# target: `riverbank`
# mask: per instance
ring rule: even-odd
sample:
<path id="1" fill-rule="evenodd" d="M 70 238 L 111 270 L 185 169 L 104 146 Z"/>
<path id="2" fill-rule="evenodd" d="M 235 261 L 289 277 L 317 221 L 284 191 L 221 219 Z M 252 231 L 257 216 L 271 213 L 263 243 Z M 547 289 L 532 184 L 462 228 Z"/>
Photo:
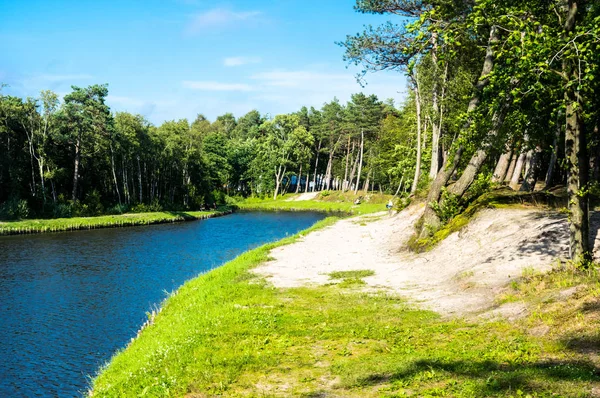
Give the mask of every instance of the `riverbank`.
<path id="1" fill-rule="evenodd" d="M 125 350 L 117 354 L 93 382 L 93 396 L 147 395 L 152 396 L 340 396 L 348 397 L 393 396 L 563 396 L 596 396 L 600 388 L 597 329 L 600 325 L 599 305 L 600 286 L 596 275 L 584 275 L 562 265 L 547 275 L 523 265 L 508 285 L 497 291 L 487 290 L 494 306 L 478 314 L 472 311 L 468 316 L 443 317 L 410 300 L 410 293 L 379 288 L 370 283 L 382 273 L 381 249 L 363 241 L 367 238 L 377 240 L 375 230 L 411 217 L 414 207 L 392 218 L 382 214 L 343 220 L 329 218 L 300 234 L 246 253 L 223 266 L 188 282 L 164 303 L 161 310 Z M 285 265 L 280 254 L 287 251 L 298 253 L 300 261 L 306 263 L 305 274 L 309 279 L 293 286 L 279 287 L 276 278 L 264 268 L 276 264 Z M 467 296 L 477 274 L 466 271 L 456 276 L 455 281 Z M 320 262 L 328 262 L 331 267 L 315 271 L 320 280 L 310 280 L 311 273 L 306 270 Z M 463 260 L 476 257 L 483 268 L 486 262 L 477 251 L 455 254 Z M 359 254 L 363 258 L 346 267 L 344 252 Z M 529 251 L 551 250 L 554 240 L 549 236 L 544 247 L 528 246 Z M 326 249 L 316 252 L 303 250 L 317 239 Z M 507 319 L 507 312 L 494 312 L 507 306 L 520 309 Z M 503 232 L 488 227 L 485 232 L 493 239 Z M 393 260 L 400 250 L 398 246 L 386 248 Z M 324 234 L 342 235 L 340 242 L 329 241 Z M 419 282 L 436 292 L 436 286 L 426 279 Z M 343 241 L 356 234 L 358 241 Z M 465 235 L 464 239 L 472 241 L 477 237 Z M 465 242 L 449 241 L 454 247 Z"/>
<path id="2" fill-rule="evenodd" d="M 0 235 L 13 235 L 52 232 L 124 227 L 190 221 L 210 218 L 230 214 L 233 209 L 227 208 L 221 210 L 207 211 L 169 212 L 131 213 L 119 215 L 112 215 L 92 217 L 81 217 L 50 219 L 11 221 L 0 222 Z"/>
<path id="3" fill-rule="evenodd" d="M 360 215 L 369 214 L 386 210 L 386 202 L 392 198 L 392 195 L 376 194 L 369 194 L 355 195 L 350 192 L 344 193 L 333 191 L 324 191 L 320 192 L 301 194 L 288 194 L 284 196 L 280 196 L 277 200 L 250 198 L 235 204 L 242 210 L 257 211 L 311 211 L 331 213 L 337 213 L 349 215 Z M 360 197 L 360 204 L 355 204 L 354 201 Z"/>

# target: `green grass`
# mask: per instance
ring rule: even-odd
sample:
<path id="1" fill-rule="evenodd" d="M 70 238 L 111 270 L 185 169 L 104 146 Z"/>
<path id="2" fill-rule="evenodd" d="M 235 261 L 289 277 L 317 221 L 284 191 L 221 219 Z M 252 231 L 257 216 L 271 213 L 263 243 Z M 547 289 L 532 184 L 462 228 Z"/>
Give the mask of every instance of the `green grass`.
<path id="1" fill-rule="evenodd" d="M 91 217 L 81 217 L 50 219 L 27 220 L 0 222 L 0 235 L 23 234 L 48 232 L 67 231 L 89 229 L 133 226 L 175 222 L 196 220 L 208 218 L 228 213 L 230 209 L 223 209 L 219 211 L 202 211 L 137 213 Z"/>
<path id="2" fill-rule="evenodd" d="M 328 274 L 329 275 L 331 279 L 337 279 L 358 278 L 362 278 L 370 276 L 372 276 L 376 273 L 372 270 L 353 270 L 349 271 L 335 271 Z"/>
<path id="3" fill-rule="evenodd" d="M 366 214 L 384 211 L 386 210 L 385 204 L 377 203 L 368 203 L 364 202 L 359 205 L 354 205 L 352 201 L 337 202 L 331 201 L 312 200 L 298 201 L 287 201 L 293 196 L 287 195 L 282 198 L 275 200 L 269 200 L 249 199 L 237 204 L 240 209 L 245 210 L 289 211 L 312 211 L 321 212 L 340 213 L 356 215 Z"/>
<path id="4" fill-rule="evenodd" d="M 188 282 L 166 301 L 152 321 L 128 347 L 116 355 L 93 382 L 93 395 L 100 397 L 141 396 L 306 396 L 381 397 L 424 396 L 480 397 L 553 396 L 585 397 L 600 383 L 599 368 L 592 360 L 577 354 L 575 346 L 556 342 L 569 336 L 534 336 L 528 332 L 528 319 L 522 323 L 495 321 L 443 319 L 434 313 L 413 308 L 395 295 L 365 293 L 355 289 L 340 289 L 338 285 L 306 288 L 274 289 L 252 273 L 252 268 L 268 259 L 270 249 L 296 241 L 297 235 L 247 252 L 223 266 Z M 332 224 L 337 219 L 328 218 L 314 225 L 313 230 Z M 572 324 L 569 311 L 559 320 Z M 597 322 L 591 325 L 590 333 L 598 330 Z"/>

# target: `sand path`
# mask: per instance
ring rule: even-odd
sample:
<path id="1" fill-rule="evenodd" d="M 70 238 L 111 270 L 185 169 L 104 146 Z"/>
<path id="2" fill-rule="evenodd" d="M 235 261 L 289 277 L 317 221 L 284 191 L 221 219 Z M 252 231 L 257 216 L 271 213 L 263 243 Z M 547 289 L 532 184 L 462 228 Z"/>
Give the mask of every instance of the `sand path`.
<path id="1" fill-rule="evenodd" d="M 568 257 L 568 229 L 565 215 L 524 209 L 490 209 L 482 211 L 461 232 L 452 234 L 431 251 L 421 254 L 410 253 L 402 248 L 413 231 L 413 225 L 422 212 L 422 206 L 413 206 L 391 217 L 384 213 L 342 220 L 327 228 L 309 234 L 296 243 L 275 249 L 270 254 L 275 259 L 258 267 L 256 271 L 277 287 L 295 287 L 304 285 L 332 283 L 328 274 L 337 271 L 371 269 L 376 274 L 364 279 L 370 288 L 383 289 L 401 294 L 418 304 L 446 315 L 463 315 L 481 312 L 493 306 L 495 296 L 512 280 L 522 275 L 523 269 L 549 270 L 557 259 Z M 600 240 L 594 237 L 597 248 Z"/>

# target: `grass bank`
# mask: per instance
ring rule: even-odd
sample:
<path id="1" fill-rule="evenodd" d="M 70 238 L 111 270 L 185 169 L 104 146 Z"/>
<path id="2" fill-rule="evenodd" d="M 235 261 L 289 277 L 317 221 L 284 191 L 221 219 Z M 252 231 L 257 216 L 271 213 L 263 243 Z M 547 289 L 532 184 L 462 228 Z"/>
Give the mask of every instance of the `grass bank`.
<path id="1" fill-rule="evenodd" d="M 471 397 L 559 396 L 586 397 L 600 382 L 600 371 L 593 358 L 579 352 L 570 330 L 561 329 L 555 334 L 534 333 L 529 318 L 520 322 L 444 319 L 434 313 L 410 307 L 401 298 L 383 293 L 367 294 L 360 290 L 360 279 L 373 273 L 368 268 L 351 274 L 333 272 L 330 285 L 310 288 L 275 289 L 252 273 L 252 268 L 267 260 L 271 249 L 294 242 L 301 234 L 250 251 L 221 267 L 189 281 L 164 302 L 161 310 L 130 345 L 114 357 L 93 382 L 93 397 L 135 396 L 294 396 L 315 397 L 328 396 L 361 397 L 439 396 Z M 598 347 L 598 306 L 582 305 L 580 310 L 565 305 L 558 315 L 552 315 L 553 322 L 574 323 L 587 307 L 597 318 L 586 330 L 589 340 Z M 560 289 L 572 284 L 585 284 L 586 297 L 596 301 L 600 294 L 599 283 L 564 277 Z M 525 281 L 516 284 L 510 300 L 528 300 L 529 283 L 541 283 Z M 310 229 L 314 230 L 333 224 L 337 218 L 327 218 Z"/>
<path id="2" fill-rule="evenodd" d="M 313 200 L 293 200 L 299 195 L 287 195 L 280 197 L 277 200 L 250 198 L 236 204 L 241 210 L 294 211 L 309 211 L 339 213 L 358 215 L 367 214 L 386 210 L 385 204 L 393 196 L 381 194 L 367 194 L 355 195 L 352 193 L 343 193 L 335 191 L 323 191 Z M 361 201 L 360 205 L 355 205 L 354 201 L 360 195 Z"/>
<path id="3" fill-rule="evenodd" d="M 50 219 L 12 221 L 0 222 L 0 235 L 28 234 L 35 233 L 66 231 L 133 226 L 189 221 L 209 218 L 230 213 L 232 209 L 224 208 L 223 209 L 214 211 L 162 212 L 136 213 L 90 217 L 81 217 Z"/>

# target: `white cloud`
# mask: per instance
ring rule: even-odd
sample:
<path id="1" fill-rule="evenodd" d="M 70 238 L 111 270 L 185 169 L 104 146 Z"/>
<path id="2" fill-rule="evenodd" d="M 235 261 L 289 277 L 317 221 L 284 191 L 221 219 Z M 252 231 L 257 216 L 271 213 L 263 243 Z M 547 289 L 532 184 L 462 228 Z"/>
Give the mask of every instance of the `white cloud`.
<path id="1" fill-rule="evenodd" d="M 187 29 L 188 33 L 196 33 L 204 29 L 220 27 L 253 19 L 262 14 L 258 11 L 237 11 L 221 8 L 215 8 L 199 14 L 194 15 Z"/>
<path id="2" fill-rule="evenodd" d="M 247 84 L 237 83 L 223 83 L 212 81 L 183 81 L 183 87 L 191 89 L 205 91 L 252 91 L 253 87 Z"/>
<path id="3" fill-rule="evenodd" d="M 251 64 L 257 64 L 262 62 L 261 58 L 256 56 L 246 57 L 241 56 L 239 57 L 231 57 L 225 58 L 223 62 L 224 66 L 230 67 L 246 65 Z"/>

